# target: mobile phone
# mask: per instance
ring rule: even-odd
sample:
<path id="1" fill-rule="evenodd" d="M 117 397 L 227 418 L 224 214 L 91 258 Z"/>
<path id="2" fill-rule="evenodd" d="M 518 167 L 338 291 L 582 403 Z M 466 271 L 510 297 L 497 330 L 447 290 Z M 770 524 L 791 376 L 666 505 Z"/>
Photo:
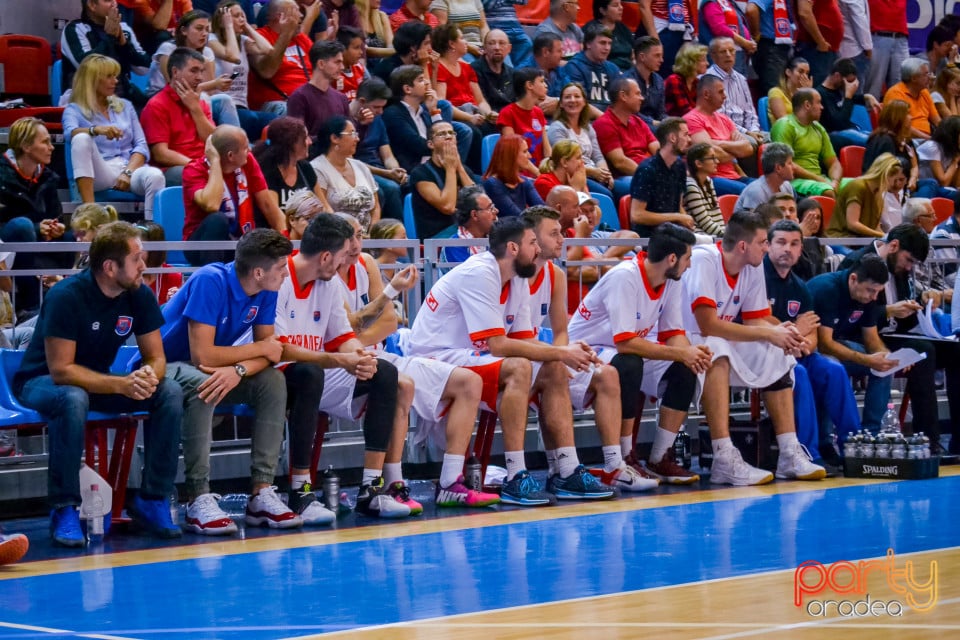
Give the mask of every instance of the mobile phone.
<path id="1" fill-rule="evenodd" d="M 234 72 L 230 75 L 230 79 L 233 80 L 240 76 L 243 70 L 237 69 L 233 71 Z"/>

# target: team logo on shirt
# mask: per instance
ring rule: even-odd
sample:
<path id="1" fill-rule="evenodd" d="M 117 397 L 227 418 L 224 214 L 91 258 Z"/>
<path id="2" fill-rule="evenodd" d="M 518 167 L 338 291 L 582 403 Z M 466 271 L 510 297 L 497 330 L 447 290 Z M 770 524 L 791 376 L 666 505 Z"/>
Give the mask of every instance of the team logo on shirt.
<path id="1" fill-rule="evenodd" d="M 548 304 L 546 303 L 542 303 L 541 305 L 540 316 L 544 316 L 548 314 Z"/>
<path id="2" fill-rule="evenodd" d="M 506 322 L 511 325 L 513 324 L 515 319 L 515 315 L 506 315 Z"/>
<path id="3" fill-rule="evenodd" d="M 115 328 L 115 333 L 120 336 L 125 336 L 130 333 L 133 323 L 133 318 L 130 316 L 118 316 Z"/>
<path id="4" fill-rule="evenodd" d="M 438 308 L 439 304 L 432 292 L 428 294 L 426 300 L 426 304 L 430 309 L 430 310 L 435 312 Z"/>
<path id="5" fill-rule="evenodd" d="M 858 321 L 862 317 L 863 311 L 861 310 L 857 310 L 852 312 L 848 319 L 848 323 L 854 323 Z"/>
<path id="6" fill-rule="evenodd" d="M 585 320 L 589 320 L 592 314 L 586 306 L 582 303 L 579 308 L 578 311 Z"/>
<path id="7" fill-rule="evenodd" d="M 534 119 L 531 124 L 533 130 L 536 131 L 541 131 L 542 129 L 542 125 L 539 120 Z"/>
<path id="8" fill-rule="evenodd" d="M 363 303 L 365 305 L 369 303 L 369 295 L 365 293 L 366 294 L 361 294 L 361 300 Z"/>
<path id="9" fill-rule="evenodd" d="M 91 326 L 91 330 L 95 331 L 99 331 L 100 327 L 100 323 L 98 322 L 93 322 Z"/>
<path id="10" fill-rule="evenodd" d="M 788 314 L 792 317 L 796 317 L 796 316 L 800 309 L 800 301 L 793 300 L 789 300 L 787 304 L 787 310 Z"/>
<path id="11" fill-rule="evenodd" d="M 321 311 L 316 309 L 313 313 L 313 321 L 315 322 L 319 322 L 321 318 Z"/>
<path id="12" fill-rule="evenodd" d="M 684 21 L 684 10 L 682 4 L 671 4 L 669 8 L 669 13 L 671 20 L 676 21 Z"/>
<path id="13" fill-rule="evenodd" d="M 739 295 L 735 295 L 733 298 L 733 302 L 734 304 L 738 304 L 740 301 L 740 297 Z"/>
<path id="14" fill-rule="evenodd" d="M 291 310 L 290 313 L 290 319 L 295 319 L 295 310 Z"/>
<path id="15" fill-rule="evenodd" d="M 250 323 L 256 318 L 258 311 L 259 307 L 255 305 L 249 308 L 247 312 L 246 316 L 243 321 L 245 323 Z"/>

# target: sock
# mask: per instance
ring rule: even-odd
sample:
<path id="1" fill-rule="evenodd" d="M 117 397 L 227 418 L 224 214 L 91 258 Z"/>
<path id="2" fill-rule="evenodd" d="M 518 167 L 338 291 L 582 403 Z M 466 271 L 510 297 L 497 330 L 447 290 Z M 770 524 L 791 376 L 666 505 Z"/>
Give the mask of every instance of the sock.
<path id="1" fill-rule="evenodd" d="M 620 442 L 621 454 L 624 459 L 629 456 L 633 453 L 634 444 L 632 435 L 630 436 L 624 436 L 620 438 Z"/>
<path id="2" fill-rule="evenodd" d="M 517 473 L 525 469 L 525 465 L 524 452 L 522 451 L 513 451 L 505 452 L 507 475 L 507 481 L 512 480 Z"/>
<path id="3" fill-rule="evenodd" d="M 465 459 L 465 455 L 444 454 L 439 483 L 442 488 L 447 488 L 457 481 L 461 475 Z"/>
<path id="4" fill-rule="evenodd" d="M 310 482 L 310 474 L 291 474 L 291 490 L 297 490 L 301 489 L 304 485 Z"/>
<path id="5" fill-rule="evenodd" d="M 548 477 L 556 474 L 557 460 L 557 454 L 555 449 L 551 449 L 545 451 L 548 467 Z"/>
<path id="6" fill-rule="evenodd" d="M 674 433 L 661 427 L 657 427 L 654 441 L 649 459 L 650 462 L 654 464 L 659 463 L 667 452 L 673 445 L 677 435 Z"/>
<path id="7" fill-rule="evenodd" d="M 377 469 L 364 468 L 362 474 L 361 486 L 366 486 L 372 484 L 374 480 L 382 475 L 382 471 Z"/>
<path id="8" fill-rule="evenodd" d="M 787 432 L 789 433 L 780 434 L 776 436 L 777 441 L 780 451 L 784 451 L 786 449 L 791 445 L 798 443 L 798 439 L 795 432 Z"/>
<path id="9" fill-rule="evenodd" d="M 395 463 L 385 463 L 383 467 L 383 476 L 385 485 L 389 486 L 391 484 L 398 481 L 403 481 L 402 471 L 400 462 Z"/>
<path id="10" fill-rule="evenodd" d="M 719 454 L 725 450 L 733 448 L 732 440 L 729 436 L 724 438 L 717 438 L 712 440 L 712 446 L 714 454 Z"/>
<path id="11" fill-rule="evenodd" d="M 557 471 L 561 478 L 566 478 L 570 477 L 579 465 L 579 461 L 575 447 L 561 447 L 556 450 L 557 454 Z"/>
<path id="12" fill-rule="evenodd" d="M 623 458 L 621 452 L 621 447 L 618 445 L 604 445 L 602 449 L 604 461 L 604 470 L 610 472 L 619 469 L 623 462 Z"/>

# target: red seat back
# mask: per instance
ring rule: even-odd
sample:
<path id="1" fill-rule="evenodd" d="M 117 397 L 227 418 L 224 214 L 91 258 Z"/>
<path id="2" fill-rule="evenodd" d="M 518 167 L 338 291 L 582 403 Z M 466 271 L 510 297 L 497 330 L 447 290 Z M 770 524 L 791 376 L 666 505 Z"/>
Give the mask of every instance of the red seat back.
<path id="1" fill-rule="evenodd" d="M 854 145 L 843 147 L 840 151 L 840 160 L 843 171 L 843 177 L 850 178 L 858 178 L 863 174 L 862 167 L 865 151 L 865 147 Z"/>
<path id="2" fill-rule="evenodd" d="M 44 38 L 28 35 L 12 34 L 0 36 L 0 93 L 9 96 L 45 96 L 49 105 L 50 90 L 49 81 L 50 68 L 52 64 L 51 44 Z"/>

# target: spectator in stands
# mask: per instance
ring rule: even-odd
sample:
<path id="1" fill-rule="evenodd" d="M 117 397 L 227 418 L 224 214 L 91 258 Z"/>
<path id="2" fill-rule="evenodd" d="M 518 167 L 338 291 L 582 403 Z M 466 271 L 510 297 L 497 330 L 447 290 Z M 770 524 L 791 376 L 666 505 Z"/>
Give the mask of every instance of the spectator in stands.
<path id="1" fill-rule="evenodd" d="M 199 88 L 204 72 L 204 60 L 202 54 L 187 48 L 177 48 L 170 56 L 168 63 L 170 83 L 150 99 L 141 116 L 145 138 L 150 148 L 150 162 L 163 170 L 167 187 L 181 184 L 183 169 L 191 160 L 202 157 L 205 139 L 213 132 L 214 126 L 209 106 L 200 97 Z"/>
<path id="2" fill-rule="evenodd" d="M 286 230 L 284 235 L 293 241 L 302 239 L 305 229 L 316 216 L 322 213 L 329 213 L 325 205 L 312 190 L 301 189 L 291 193 L 283 209 L 286 222 Z"/>
<path id="3" fill-rule="evenodd" d="M 622 0 L 595 0 L 593 4 L 593 20 L 584 25 L 585 47 L 586 45 L 586 31 L 593 25 L 602 26 L 604 31 L 610 31 L 611 45 L 607 60 L 615 65 L 622 71 L 630 70 L 633 66 L 632 54 L 634 36 L 622 21 L 624 9 Z"/>
<path id="4" fill-rule="evenodd" d="M 339 41 L 321 41 L 313 45 L 310 50 L 310 62 L 313 70 L 309 82 L 303 85 L 291 94 L 287 109 L 287 114 L 304 122 L 313 141 L 315 154 L 323 124 L 330 118 L 336 116 L 349 117 L 349 99 L 334 86 L 339 79 L 344 67 L 343 58 L 344 47 Z"/>
<path id="5" fill-rule="evenodd" d="M 908 192 L 904 190 L 910 173 L 910 165 L 902 159 L 898 158 L 903 171 L 903 175 L 895 181 L 894 185 L 883 194 L 883 209 L 880 219 L 880 229 L 885 233 L 894 227 L 902 223 L 904 207 L 908 199 Z"/>
<path id="6" fill-rule="evenodd" d="M 530 164 L 530 155 L 525 139 L 517 135 L 501 136 L 494 148 L 491 160 L 482 184 L 484 191 L 494 203 L 501 216 L 507 217 L 520 215 L 527 207 L 543 204 L 543 200 L 536 190 L 531 180 L 525 178 L 521 173 L 524 166 Z"/>
<path id="7" fill-rule="evenodd" d="M 633 50 L 635 61 L 632 68 L 624 72 L 623 77 L 633 79 L 639 86 L 643 99 L 639 114 L 652 130 L 666 117 L 665 106 L 665 94 L 664 81 L 658 72 L 663 62 L 663 47 L 657 38 L 650 36 L 644 36 L 636 39 Z"/>
<path id="8" fill-rule="evenodd" d="M 398 269 L 392 265 L 409 261 L 408 250 L 402 247 L 379 248 L 370 248 L 370 252 L 377 259 L 384 286 L 388 284 Z M 370 227 L 370 240 L 406 240 L 408 237 L 403 223 L 395 219 L 385 218 Z M 401 306 L 395 300 L 395 311 L 397 306 Z M 397 315 L 402 317 L 402 313 Z"/>
<path id="9" fill-rule="evenodd" d="M 284 217 L 268 188 L 259 165 L 249 152 L 249 144 L 241 128 L 221 124 L 206 141 L 204 156 L 194 160 L 184 169 L 183 196 L 185 211 L 183 241 L 221 241 L 237 239 L 255 228 L 257 210 L 271 228 L 281 231 L 286 227 Z M 232 251 L 186 251 L 187 260 L 195 267 L 214 262 L 229 262 Z"/>
<path id="10" fill-rule="evenodd" d="M 486 238 L 491 228 L 498 218 L 498 208 L 480 185 L 473 185 L 462 188 L 457 194 L 456 207 L 453 217 L 456 227 L 448 236 L 453 239 L 463 239 Z M 471 256 L 486 251 L 486 247 L 481 244 L 471 246 L 448 246 L 443 249 L 442 261 L 447 262 L 464 262 Z"/>
<path id="11" fill-rule="evenodd" d="M 577 2 L 566 0 L 550 0 L 550 16 L 535 29 L 534 38 L 544 33 L 554 33 L 562 39 L 562 60 L 567 61 L 582 50 L 583 40 L 583 32 L 576 23 L 579 6 Z"/>
<path id="12" fill-rule="evenodd" d="M 776 142 L 782 142 L 794 149 L 794 168 L 795 178 L 792 183 L 796 193 L 803 195 L 824 195 L 835 198 L 842 181 L 842 166 L 837 160 L 827 133 L 818 120 L 822 110 L 821 95 L 812 89 L 804 88 L 797 91 L 792 98 L 793 113 L 777 121 L 771 131 L 771 139 Z M 822 174 L 822 167 L 826 167 L 827 175 Z"/>
<path id="13" fill-rule="evenodd" d="M 949 64 L 953 64 L 956 56 L 956 32 L 944 25 L 938 24 L 927 34 L 925 50 L 916 57 L 926 60 L 930 65 L 931 72 L 937 74 Z"/>
<path id="14" fill-rule="evenodd" d="M 456 210 L 457 196 L 461 188 L 475 184 L 474 176 L 463 166 L 455 141 L 455 134 L 450 123 L 442 121 L 435 121 L 430 125 L 428 145 L 430 156 L 428 160 L 418 166 L 411 172 L 410 180 L 413 190 L 412 203 L 417 233 L 421 240 L 439 236 L 452 222 L 451 217 Z"/>
<path id="15" fill-rule="evenodd" d="M 936 182 L 918 183 L 919 173 L 917 154 L 912 141 L 909 105 L 901 100 L 893 100 L 884 104 L 879 116 L 878 125 L 868 137 L 861 170 L 865 173 L 881 153 L 891 153 L 910 166 L 907 187 L 910 191 L 919 191 L 932 188 L 936 189 Z"/>
<path id="16" fill-rule="evenodd" d="M 644 99 L 636 80 L 622 76 L 613 81 L 610 89 L 612 103 L 601 117 L 596 120 L 593 126 L 600 149 L 614 178 L 613 192 L 617 200 L 630 192 L 630 184 L 637 167 L 659 149 L 659 143 L 644 120 L 636 114 Z"/>
<path id="17" fill-rule="evenodd" d="M 733 39 L 726 37 L 712 39 L 709 46 L 710 54 L 713 64 L 708 68 L 706 73 L 718 77 L 723 81 L 726 98 L 719 112 L 728 117 L 734 124 L 739 132 L 746 135 L 755 147 L 769 139 L 768 135 L 761 131 L 759 120 L 750 90 L 745 76 L 734 67 L 737 53 Z"/>
<path id="18" fill-rule="evenodd" d="M 861 177 L 850 181 L 840 189 L 832 217 L 825 234 L 832 238 L 855 237 L 883 237 L 884 233 L 880 228 L 880 220 L 883 209 L 884 193 L 894 188 L 897 180 L 903 178 L 902 165 L 896 156 L 887 153 L 879 155 L 868 171 Z"/>
<path id="19" fill-rule="evenodd" d="M 587 192 L 588 190 L 585 168 L 580 147 L 576 142 L 570 139 L 562 139 L 552 148 L 551 156 L 543 161 L 539 166 L 540 174 L 533 183 L 538 194 L 545 199 L 551 190 L 558 185 L 565 185 L 573 187 L 577 192 Z"/>
<path id="20" fill-rule="evenodd" d="M 716 174 L 719 161 L 715 148 L 709 143 L 700 142 L 694 144 L 687 150 L 686 159 L 689 175 L 686 180 L 686 186 L 683 197 L 683 210 L 694 219 L 696 226 L 695 231 L 714 237 L 722 236 L 726 225 L 721 214 L 712 178 Z"/>
<path id="21" fill-rule="evenodd" d="M 62 74 L 62 87 L 72 86 L 73 75 L 85 56 L 94 53 L 98 53 L 117 60 L 121 67 L 119 78 L 118 95 L 131 101 L 137 109 L 142 109 L 147 100 L 145 95 L 130 83 L 130 74 L 132 70 L 142 75 L 146 73 L 150 63 L 150 57 L 140 45 L 130 26 L 122 22 L 116 3 L 110 0 L 83 0 L 81 18 L 70 22 L 64 28 L 60 41 L 60 47 L 63 59 Z"/>
<path id="22" fill-rule="evenodd" d="M 589 190 L 613 198 L 611 190 L 614 185 L 613 177 L 608 167 L 593 127 L 590 123 L 590 113 L 584 88 L 576 83 L 569 83 L 561 90 L 560 105 L 556 119 L 549 125 L 547 132 L 549 141 L 552 146 L 561 140 L 568 139 L 577 142 L 582 153 L 587 175 Z"/>
<path id="23" fill-rule="evenodd" d="M 761 161 L 762 176 L 748 185 L 741 193 L 735 206 L 734 210 L 747 209 L 754 210 L 762 204 L 769 201 L 776 193 L 786 193 L 796 197 L 791 182 L 794 178 L 793 151 L 787 144 L 775 142 L 764 146 L 763 155 Z"/>
<path id="24" fill-rule="evenodd" d="M 838 5 L 843 18 L 843 37 L 838 50 L 838 58 L 850 58 L 855 64 L 861 93 L 866 84 L 873 52 L 873 45 L 869 22 L 869 13 L 868 0 L 838 0 Z"/>
<path id="25" fill-rule="evenodd" d="M 823 109 L 820 119 L 821 123 L 830 135 L 831 142 L 835 150 L 849 145 L 865 146 L 869 136 L 868 132 L 860 131 L 851 120 L 854 105 L 864 105 L 869 111 L 879 107 L 877 100 L 869 94 L 858 93 L 859 83 L 856 66 L 850 58 L 839 58 L 833 65 L 829 74 L 816 89 L 821 94 Z"/>
<path id="26" fill-rule="evenodd" d="M 803 56 L 810 64 L 812 81 L 817 85 L 829 74 L 838 52 L 844 33 L 843 20 L 837 0 L 797 0 L 797 55 Z"/>
<path id="27" fill-rule="evenodd" d="M 950 246 L 936 247 L 934 251 L 934 256 L 939 259 L 947 259 L 952 261 L 944 264 L 943 266 L 948 286 L 954 288 L 960 262 L 960 242 L 956 242 L 960 239 L 960 208 L 958 204 L 959 198 L 954 196 L 954 211 L 951 217 L 937 225 L 930 237 L 934 240 L 945 239 L 956 241 Z M 955 448 L 951 441 L 951 450 L 960 449 L 960 441 Z M 955 327 L 951 332 L 955 332 L 959 327 Z"/>
<path id="28" fill-rule="evenodd" d="M 306 36 L 311 42 L 323 40 L 333 40 L 340 24 L 336 16 L 328 20 L 327 14 L 324 12 L 323 3 L 316 0 L 295 0 L 299 15 L 299 31 Z M 258 15 L 253 21 L 258 29 L 267 25 L 269 21 L 269 0 L 262 2 Z"/>
<path id="29" fill-rule="evenodd" d="M 870 29 L 872 33 L 873 52 L 865 91 L 875 96 L 883 95 L 884 87 L 891 87 L 898 82 L 902 63 L 909 57 L 907 14 L 907 0 L 869 0 Z"/>
<path id="30" fill-rule="evenodd" d="M 8 135 L 8 147 L 0 164 L 0 239 L 4 242 L 27 242 L 69 240 L 69 235 L 64 239 L 65 227 L 60 221 L 63 212 L 57 191 L 58 175 L 49 168 L 54 149 L 50 134 L 41 120 L 31 117 L 17 119 L 11 126 Z M 14 279 L 17 288 L 16 307 L 18 318 L 22 321 L 36 314 L 40 304 L 39 283 L 34 276 L 21 276 Z M 16 265 L 18 269 L 69 267 L 72 263 L 72 253 L 25 253 L 18 254 Z"/>
<path id="31" fill-rule="evenodd" d="M 475 137 L 496 132 L 493 125 L 498 115 L 486 101 L 482 92 L 474 69 L 461 58 L 467 53 L 467 43 L 460 29 L 450 22 L 435 28 L 431 44 L 440 56 L 436 66 L 436 80 L 434 88 L 439 99 L 449 101 L 453 107 L 453 120 L 464 123 L 472 129 Z"/>
<path id="32" fill-rule="evenodd" d="M 546 134 L 547 123 L 545 115 L 538 105 L 547 97 L 547 86 L 542 72 L 538 68 L 518 68 L 514 73 L 513 79 L 516 101 L 499 112 L 497 122 L 501 135 L 519 134 L 527 140 L 534 165 L 538 165 L 546 157 L 551 155 L 551 146 Z"/>
<path id="33" fill-rule="evenodd" d="M 734 194 L 738 196 L 752 179 L 746 176 L 736 160 L 742 158 L 751 158 L 756 154 L 753 140 L 748 136 L 738 131 L 732 120 L 720 111 L 726 97 L 723 82 L 720 78 L 707 74 L 701 77 L 697 89 L 697 100 L 695 108 L 686 113 L 683 117 L 687 123 L 693 142 L 702 142 L 712 144 L 719 159 L 717 174 L 714 180 L 718 195 Z"/>
<path id="34" fill-rule="evenodd" d="M 694 108 L 696 104 L 698 78 L 704 74 L 708 68 L 707 53 L 707 47 L 699 44 L 687 43 L 678 52 L 672 68 L 674 73 L 667 77 L 664 84 L 664 98 L 666 114 L 670 116 L 681 117 Z"/>
<path id="35" fill-rule="evenodd" d="M 931 318 L 935 327 L 943 329 L 942 334 L 947 335 L 953 334 L 950 326 L 950 314 L 942 312 L 944 305 L 949 305 L 953 295 L 952 286 L 947 283 L 944 273 L 944 265 L 929 260 L 915 265 L 912 274 L 914 290 L 922 292 L 920 302 L 924 305 L 933 300 L 933 312 Z M 910 223 L 919 227 L 930 237 L 937 226 L 936 215 L 931 200 L 924 198 L 910 198 L 904 204 L 902 212 L 902 223 Z"/>
<path id="36" fill-rule="evenodd" d="M 249 75 L 248 102 L 251 109 L 284 115 L 287 110 L 287 100 L 298 88 L 310 81 L 313 70 L 312 63 L 307 59 L 312 45 L 311 39 L 300 31 L 301 14 L 297 3 L 293 0 L 272 0 L 261 12 L 266 12 L 267 24 L 256 31 L 271 45 L 270 51 L 253 53 L 248 57 L 253 70 Z"/>
<path id="37" fill-rule="evenodd" d="M 745 76 L 747 72 L 747 57 L 755 53 L 758 45 L 754 41 L 748 28 L 746 18 L 737 3 L 726 0 L 704 0 L 700 3 L 698 24 L 700 31 L 700 41 L 712 48 L 714 41 L 718 38 L 730 39 L 733 46 L 733 59 L 730 64 L 731 69 L 735 68 L 740 75 Z M 711 49 L 710 55 L 714 62 L 718 62 L 714 53 Z"/>
<path id="38" fill-rule="evenodd" d="M 369 74 L 365 69 L 364 54 L 365 38 L 363 33 L 358 29 L 351 27 L 341 27 L 337 33 L 337 40 L 343 47 L 343 70 L 334 82 L 334 88 L 345 95 L 350 101 L 356 97 L 356 92 L 359 85 Z"/>
<path id="39" fill-rule="evenodd" d="M 663 47 L 664 59 L 671 64 L 678 57 L 678 53 L 686 41 L 697 39 L 696 28 L 697 3 L 693 0 L 650 0 L 652 1 L 640 4 L 640 13 L 641 21 L 635 33 L 637 37 L 648 36 L 658 38 Z M 682 9 L 683 14 L 681 18 L 678 9 Z"/>
<path id="40" fill-rule="evenodd" d="M 591 113 L 591 119 L 598 117 L 609 105 L 611 100 L 608 91 L 610 83 L 620 75 L 620 69 L 607 59 L 611 45 L 612 32 L 598 22 L 594 22 L 584 30 L 584 49 L 567 62 L 561 70 L 561 77 L 564 84 L 575 83 L 580 84 L 585 90 Z"/>
<path id="41" fill-rule="evenodd" d="M 238 0 L 221 0 L 211 20 L 211 31 L 208 41 L 209 48 L 213 51 L 215 58 L 215 76 L 221 78 L 227 77 L 233 79 L 223 93 L 229 96 L 237 112 L 239 122 L 250 140 L 258 140 L 264 128 L 277 114 L 263 111 L 254 111 L 249 108 L 248 95 L 248 78 L 250 71 L 249 55 L 265 55 L 271 51 L 271 44 L 248 22 L 242 6 Z"/>
<path id="42" fill-rule="evenodd" d="M 466 55 L 476 58 L 482 56 L 482 41 L 489 30 L 481 0 L 435 0 L 431 3 L 430 10 L 437 18 L 440 25 L 454 25 L 460 30 L 467 47 Z"/>
<path id="43" fill-rule="evenodd" d="M 116 61 L 98 54 L 85 57 L 74 77 L 74 84 L 69 103 L 63 113 L 63 133 L 71 142 L 71 158 L 66 160 L 72 163 L 77 186 L 82 202 L 94 202 L 94 192 L 112 188 L 144 196 L 145 214 L 152 217 L 154 195 L 165 186 L 162 172 L 145 164 L 149 156 L 149 150 L 132 102 L 115 96 L 120 66 Z"/>
<path id="44" fill-rule="evenodd" d="M 534 65 L 533 44 L 517 17 L 515 6 L 525 4 L 527 0 L 482 0 L 483 7 L 488 25 L 491 31 L 498 30 L 502 32 L 508 40 L 510 66 L 516 68 Z M 484 56 L 487 51 L 486 38 L 484 38 Z M 498 109 L 502 107 L 493 106 Z"/>
<path id="45" fill-rule="evenodd" d="M 183 273 L 145 273 L 143 275 L 143 282 L 154 294 L 161 306 L 167 303 L 176 293 L 182 285 L 183 279 Z M 162 226 L 151 220 L 141 220 L 136 223 L 142 242 L 163 242 L 167 240 Z M 172 266 L 166 263 L 166 251 L 153 249 L 147 252 L 145 261 L 147 270 L 160 268 L 168 269 Z"/>
<path id="46" fill-rule="evenodd" d="M 919 169 L 919 182 L 922 186 L 918 191 L 924 198 L 934 195 L 942 197 L 953 197 L 956 188 L 960 187 L 960 116 L 951 116 L 942 120 L 933 132 L 932 138 L 917 147 L 917 154 Z M 936 181 L 936 188 L 931 181 Z"/>
<path id="47" fill-rule="evenodd" d="M 268 125 L 266 140 L 256 143 L 253 153 L 262 172 L 268 189 L 267 197 L 281 210 L 285 209 L 288 201 L 294 192 L 304 190 L 312 191 L 321 201 L 326 212 L 333 212 L 317 183 L 317 175 L 308 160 L 311 140 L 301 120 L 288 116 L 281 116 Z"/>
<path id="48" fill-rule="evenodd" d="M 792 97 L 799 89 L 813 87 L 810 75 L 810 66 L 806 59 L 798 57 L 793 57 L 785 64 L 777 86 L 770 88 L 767 94 L 768 99 L 767 114 L 771 128 L 780 118 L 793 113 Z"/>
<path id="49" fill-rule="evenodd" d="M 394 54 L 381 59 L 373 66 L 368 59 L 368 66 L 372 68 L 372 72 L 389 84 L 391 74 L 393 70 L 400 66 L 407 65 L 421 65 L 429 78 L 428 66 L 440 57 L 432 48 L 432 31 L 430 27 L 418 21 L 411 21 L 401 26 L 394 34 Z"/>
<path id="50" fill-rule="evenodd" d="M 349 27 L 357 29 L 361 28 L 360 16 L 354 0 L 321 0 L 323 10 L 327 16 L 337 16 L 337 27 Z"/>
<path id="51" fill-rule="evenodd" d="M 759 78 L 759 93 L 764 96 L 773 88 L 779 85 L 782 74 L 790 57 L 795 41 L 793 7 L 793 3 L 785 0 L 749 0 L 745 9 L 745 16 L 751 35 L 757 43 L 757 49 L 752 58 L 752 65 Z"/>
<path id="52" fill-rule="evenodd" d="M 43 301 L 35 335 L 13 380 L 12 390 L 21 403 L 42 413 L 54 437 L 49 438 L 48 498 L 52 510 L 50 532 L 55 545 L 81 548 L 85 543 L 77 508 L 81 502 L 79 474 L 84 431 L 89 410 L 117 413 L 147 412 L 144 469 L 140 492 L 127 504 L 130 516 L 150 534 L 164 538 L 177 538 L 182 532 L 171 520 L 169 497 L 174 488 L 184 398 L 176 382 L 165 378 L 166 360 L 159 330 L 163 322 L 156 299 L 142 281 L 145 256 L 137 228 L 121 221 L 104 227 L 90 247 L 90 267 L 51 290 Z M 120 347 L 134 336 L 142 358 L 140 368 L 125 375 L 111 375 L 110 368 Z"/>
<path id="53" fill-rule="evenodd" d="M 960 70 L 955 67 L 944 67 L 938 74 L 935 82 L 934 89 L 931 93 L 931 98 L 941 118 L 960 115 Z"/>
<path id="54" fill-rule="evenodd" d="M 657 127 L 656 134 L 660 149 L 639 165 L 632 179 L 630 189 L 631 202 L 630 219 L 634 230 L 642 237 L 649 237 L 654 227 L 663 222 L 673 222 L 692 230 L 696 227 L 693 218 L 683 210 L 682 201 L 686 186 L 686 167 L 682 157 L 691 145 L 691 138 L 686 121 L 681 118 L 667 118 Z"/>
<path id="55" fill-rule="evenodd" d="M 170 33 L 175 31 L 181 18 L 194 9 L 192 0 L 138 0 L 132 7 L 134 16 L 133 27 L 138 39 L 146 51 L 152 53 L 156 51 L 160 44 L 170 39 Z"/>
<path id="56" fill-rule="evenodd" d="M 317 175 L 317 186 L 334 212 L 349 214 L 357 219 L 366 236 L 370 226 L 380 219 L 380 207 L 377 195 L 377 185 L 368 167 L 354 157 L 358 143 L 357 129 L 352 120 L 341 116 L 333 116 L 325 121 L 317 140 L 319 154 L 311 163 Z"/>
<path id="57" fill-rule="evenodd" d="M 930 66 L 926 61 L 916 58 L 908 58 L 901 66 L 901 82 L 889 88 L 884 97 L 884 103 L 899 99 L 905 101 L 910 106 L 911 128 L 911 134 L 913 138 L 930 139 L 932 128 L 940 124 L 941 118 L 931 97 L 928 88 L 930 84 Z"/>
<path id="58" fill-rule="evenodd" d="M 409 22 L 413 21 L 422 23 L 432 29 L 440 24 L 438 19 L 434 14 L 428 12 L 433 0 L 405 0 L 404 4 L 395 12 L 391 15 L 389 20 L 391 28 L 396 35 L 401 26 Z"/>
<path id="59" fill-rule="evenodd" d="M 471 63 L 484 99 L 493 112 L 498 112 L 515 100 L 512 84 L 514 68 L 506 62 L 511 52 L 511 45 L 505 32 L 499 29 L 491 29 L 484 38 L 483 54 Z"/>
<path id="60" fill-rule="evenodd" d="M 541 103 L 541 107 L 547 115 L 553 115 L 558 105 L 558 100 L 563 81 L 562 80 L 560 70 L 563 63 L 562 50 L 562 37 L 549 31 L 536 36 L 533 47 L 534 61 L 524 67 L 517 66 L 518 69 L 527 67 L 539 69 L 543 73 L 548 89 L 548 97 Z"/>
<path id="61" fill-rule="evenodd" d="M 393 30 L 390 25 L 389 18 L 381 9 L 381 0 L 356 0 L 355 4 L 359 13 L 361 32 L 365 34 L 365 47 L 368 66 L 376 59 L 389 57 L 395 53 L 393 45 Z"/>
<path id="62" fill-rule="evenodd" d="M 401 190 L 407 184 L 408 174 L 399 164 L 390 146 L 388 135 L 382 116 L 386 105 L 392 96 L 391 91 L 379 77 L 371 77 L 361 83 L 355 100 L 350 103 L 350 115 L 357 127 L 359 142 L 355 157 L 369 168 L 379 189 L 379 198 L 383 217 L 402 218 L 402 207 Z"/>
<path id="63" fill-rule="evenodd" d="M 73 213 L 70 220 L 70 228 L 75 240 L 79 242 L 91 242 L 95 239 L 100 228 L 118 220 L 117 210 L 113 206 L 94 203 L 87 203 L 79 206 Z M 89 254 L 85 251 L 80 251 L 76 256 L 73 267 L 77 269 L 83 269 L 89 266 Z M 45 287 L 49 288 L 63 280 L 64 276 L 56 275 L 54 276 L 43 276 L 41 279 Z"/>

